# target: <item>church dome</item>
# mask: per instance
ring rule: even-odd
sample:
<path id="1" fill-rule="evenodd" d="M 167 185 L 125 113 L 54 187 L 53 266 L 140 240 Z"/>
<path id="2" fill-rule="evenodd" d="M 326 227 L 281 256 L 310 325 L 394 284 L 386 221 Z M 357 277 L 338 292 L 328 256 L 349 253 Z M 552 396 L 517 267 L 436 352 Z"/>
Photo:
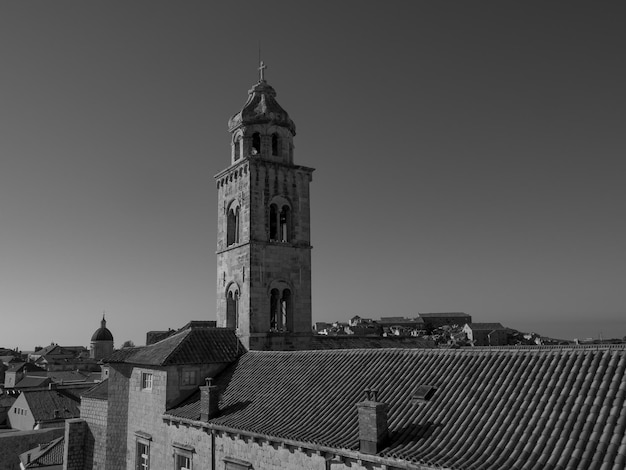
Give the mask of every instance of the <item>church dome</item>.
<path id="1" fill-rule="evenodd" d="M 242 126 L 257 124 L 266 124 L 275 125 L 287 128 L 294 137 L 296 133 L 295 124 L 290 118 L 288 114 L 278 103 L 275 98 L 276 94 L 275 90 L 263 78 L 250 89 L 248 99 L 241 111 L 236 114 L 229 120 L 228 126 L 230 133 Z"/>
<path id="2" fill-rule="evenodd" d="M 114 341 L 113 336 L 109 329 L 106 326 L 106 321 L 103 315 L 101 323 L 101 327 L 95 331 L 92 336 L 91 341 Z"/>

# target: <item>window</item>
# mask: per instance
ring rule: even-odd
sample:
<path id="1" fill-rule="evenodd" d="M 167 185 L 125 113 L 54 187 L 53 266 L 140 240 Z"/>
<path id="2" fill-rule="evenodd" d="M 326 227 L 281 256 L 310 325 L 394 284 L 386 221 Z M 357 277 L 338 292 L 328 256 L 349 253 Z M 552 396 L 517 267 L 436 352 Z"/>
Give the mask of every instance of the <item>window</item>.
<path id="1" fill-rule="evenodd" d="M 235 202 L 231 204 L 228 210 L 227 217 L 227 246 L 234 244 L 239 242 L 240 222 L 240 209 L 237 203 Z"/>
<path id="2" fill-rule="evenodd" d="M 227 321 L 226 328 L 238 328 L 238 313 L 239 291 L 236 284 L 233 283 L 230 287 L 227 293 L 226 306 L 226 317 Z"/>
<path id="3" fill-rule="evenodd" d="M 184 444 L 173 442 L 174 450 L 174 458 L 175 470 L 192 470 L 192 457 L 196 450 L 192 447 Z"/>
<path id="4" fill-rule="evenodd" d="M 240 159 L 241 155 L 241 136 L 238 136 L 234 144 L 234 161 L 238 161 Z"/>
<path id="5" fill-rule="evenodd" d="M 149 470 L 149 452 L 150 450 L 148 442 L 143 440 L 138 440 L 136 446 L 136 461 L 135 470 Z"/>
<path id="6" fill-rule="evenodd" d="M 175 470 L 191 470 L 191 458 L 185 455 L 177 454 L 176 453 L 176 457 Z"/>
<path id="7" fill-rule="evenodd" d="M 141 378 L 141 386 L 142 390 L 151 390 L 153 385 L 153 373 L 143 372 Z"/>
<path id="8" fill-rule="evenodd" d="M 252 135 L 252 149 L 251 153 L 254 155 L 259 154 L 261 150 L 261 140 L 260 133 L 256 132 Z"/>
<path id="9" fill-rule="evenodd" d="M 272 147 L 272 155 L 274 156 L 278 156 L 279 154 L 279 139 L 277 134 L 273 132 L 271 141 Z"/>
<path id="10" fill-rule="evenodd" d="M 188 385 L 196 385 L 197 381 L 197 371 L 195 370 L 184 370 L 182 373 L 182 379 L 181 381 L 183 386 Z"/>
<path id="11" fill-rule="evenodd" d="M 292 311 L 293 309 L 290 289 L 285 288 L 281 291 L 274 287 L 270 292 L 270 331 L 291 331 L 293 327 L 292 322 Z"/>
<path id="12" fill-rule="evenodd" d="M 290 208 L 286 203 L 279 207 L 276 203 L 270 205 L 269 223 L 270 233 L 270 241 L 278 241 L 285 242 L 289 241 L 290 237 L 291 213 Z"/>

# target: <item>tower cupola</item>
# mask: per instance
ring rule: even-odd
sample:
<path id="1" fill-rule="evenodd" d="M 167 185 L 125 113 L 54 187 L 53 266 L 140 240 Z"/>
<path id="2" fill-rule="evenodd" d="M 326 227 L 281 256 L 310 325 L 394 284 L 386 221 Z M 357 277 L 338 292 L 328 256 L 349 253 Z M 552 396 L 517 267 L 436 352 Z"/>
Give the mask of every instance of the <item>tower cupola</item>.
<path id="1" fill-rule="evenodd" d="M 104 313 L 101 322 L 101 327 L 95 331 L 91 338 L 90 356 L 94 359 L 99 360 L 109 355 L 113 352 L 114 344 L 114 339 L 111 331 L 106 326 L 106 321 Z"/>
<path id="2" fill-rule="evenodd" d="M 228 128 L 232 135 L 232 156 L 231 163 L 235 163 L 243 157 L 254 156 L 282 163 L 293 163 L 293 138 L 296 133 L 295 124 L 288 114 L 279 104 L 276 99 L 276 92 L 272 86 L 268 84 L 264 77 L 265 65 L 261 62 L 260 69 L 260 79 L 248 92 L 248 98 L 242 109 L 228 120 Z"/>

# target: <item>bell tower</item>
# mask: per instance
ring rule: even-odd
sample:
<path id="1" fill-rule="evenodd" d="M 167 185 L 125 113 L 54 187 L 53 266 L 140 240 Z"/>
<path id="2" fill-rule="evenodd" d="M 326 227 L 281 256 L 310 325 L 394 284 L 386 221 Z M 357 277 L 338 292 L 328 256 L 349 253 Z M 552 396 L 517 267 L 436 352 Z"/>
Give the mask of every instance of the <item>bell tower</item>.
<path id="1" fill-rule="evenodd" d="M 293 139 L 296 133 L 295 124 L 276 100 L 276 91 L 264 80 L 265 65 L 261 61 L 259 81 L 249 90 L 247 101 L 241 110 L 229 120 L 228 129 L 231 135 L 231 165 L 215 176 L 218 192 L 217 274 L 217 327 L 234 327 L 243 344 L 250 349 L 280 349 L 286 338 L 311 335 L 311 263 L 309 186 L 314 169 L 294 164 Z"/>

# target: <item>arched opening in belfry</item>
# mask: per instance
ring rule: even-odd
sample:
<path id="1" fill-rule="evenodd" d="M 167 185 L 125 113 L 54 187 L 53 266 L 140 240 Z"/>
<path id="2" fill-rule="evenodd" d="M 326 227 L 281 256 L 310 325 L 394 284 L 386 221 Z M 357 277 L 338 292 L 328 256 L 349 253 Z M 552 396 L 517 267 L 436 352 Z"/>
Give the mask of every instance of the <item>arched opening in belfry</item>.
<path id="1" fill-rule="evenodd" d="M 270 207 L 270 217 L 269 215 L 270 235 L 269 237 L 271 241 L 278 240 L 278 209 L 276 204 L 271 204 Z"/>
<path id="2" fill-rule="evenodd" d="M 227 217 L 227 246 L 234 244 L 239 242 L 240 222 L 240 209 L 237 204 L 233 204 L 228 210 Z"/>
<path id="3" fill-rule="evenodd" d="M 259 132 L 255 132 L 252 136 L 252 153 L 255 154 L 260 154 L 261 152 L 261 137 Z"/>
<path id="4" fill-rule="evenodd" d="M 226 302 L 227 306 L 226 311 L 226 327 L 231 328 L 237 328 L 238 319 L 239 299 L 239 291 L 234 285 L 228 292 Z"/>
<path id="5" fill-rule="evenodd" d="M 288 289 L 283 290 L 280 302 L 281 310 L 281 317 L 283 329 L 287 331 L 293 331 L 293 320 L 291 300 L 291 291 Z"/>
<path id="6" fill-rule="evenodd" d="M 270 293 L 270 330 L 274 330 L 277 331 L 281 329 L 280 320 L 279 309 L 279 305 L 280 293 L 278 289 L 272 289 Z"/>
<path id="7" fill-rule="evenodd" d="M 270 241 L 275 241 L 288 242 L 291 237 L 290 229 L 291 225 L 291 209 L 286 203 L 279 207 L 280 201 L 279 204 L 273 203 L 270 205 L 269 218 L 269 237 Z"/>
<path id="8" fill-rule="evenodd" d="M 242 144 L 241 136 L 238 136 L 234 144 L 234 161 L 238 161 L 241 157 L 241 142 Z"/>
<path id="9" fill-rule="evenodd" d="M 278 156 L 280 151 L 279 144 L 279 138 L 277 133 L 273 133 L 271 138 L 272 154 L 274 156 Z"/>
<path id="10" fill-rule="evenodd" d="M 283 242 L 287 242 L 289 239 L 289 227 L 290 211 L 289 207 L 285 205 L 281 210 L 279 219 L 280 229 L 280 240 Z"/>

